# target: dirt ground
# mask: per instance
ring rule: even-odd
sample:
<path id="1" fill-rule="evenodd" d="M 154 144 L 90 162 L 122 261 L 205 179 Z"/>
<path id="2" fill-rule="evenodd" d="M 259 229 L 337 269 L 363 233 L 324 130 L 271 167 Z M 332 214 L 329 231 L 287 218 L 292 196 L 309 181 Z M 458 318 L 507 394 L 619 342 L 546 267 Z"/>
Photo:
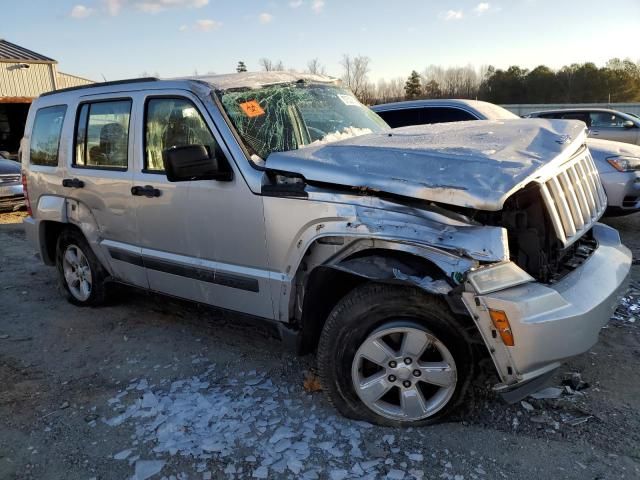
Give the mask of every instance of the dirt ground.
<path id="1" fill-rule="evenodd" d="M 45 267 L 26 243 L 19 215 L 0 216 L 0 270 L 0 479 L 223 478 L 382 478 L 399 479 L 442 478 L 455 480 L 492 478 L 640 479 L 640 315 L 612 320 L 601 334 L 600 342 L 589 352 L 569 362 L 553 381 L 559 387 L 565 373 L 579 372 L 582 382 L 579 391 L 564 388 L 561 397 L 508 405 L 476 385 L 465 409 L 449 422 L 422 429 L 392 430 L 339 418 L 320 392 L 309 392 L 302 386 L 314 359 L 296 357 L 265 328 L 159 296 L 122 290 L 116 303 L 98 309 L 78 308 L 67 303 L 57 291 L 55 269 Z M 625 242 L 634 252 L 633 281 L 640 282 L 640 214 L 606 221 L 620 230 Z"/>

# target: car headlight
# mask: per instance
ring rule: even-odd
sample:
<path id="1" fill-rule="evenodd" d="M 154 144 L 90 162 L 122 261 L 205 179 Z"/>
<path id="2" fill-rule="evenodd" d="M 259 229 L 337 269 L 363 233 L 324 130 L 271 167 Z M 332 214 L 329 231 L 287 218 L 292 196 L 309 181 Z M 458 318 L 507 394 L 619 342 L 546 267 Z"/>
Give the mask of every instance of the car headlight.
<path id="1" fill-rule="evenodd" d="M 611 157 L 607 159 L 608 163 L 612 165 L 615 169 L 621 172 L 624 172 L 640 170 L 640 157 L 622 156 L 617 156 L 615 157 Z"/>
<path id="2" fill-rule="evenodd" d="M 467 274 L 467 278 L 479 295 L 485 294 L 533 281 L 535 279 L 511 261 L 479 268 Z"/>

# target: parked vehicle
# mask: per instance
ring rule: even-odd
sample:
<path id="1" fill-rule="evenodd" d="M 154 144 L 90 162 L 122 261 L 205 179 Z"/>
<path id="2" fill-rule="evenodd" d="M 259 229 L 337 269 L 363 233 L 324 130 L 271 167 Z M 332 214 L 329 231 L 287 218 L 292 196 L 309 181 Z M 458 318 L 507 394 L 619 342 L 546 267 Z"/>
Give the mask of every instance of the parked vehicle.
<path id="1" fill-rule="evenodd" d="M 631 255 L 614 229 L 596 222 L 606 208 L 606 197 L 585 143 L 586 131 L 581 122 L 530 120 L 496 123 L 474 122 L 414 127 L 395 132 L 332 78 L 289 72 L 261 72 L 171 80 L 141 80 L 99 84 L 42 95 L 32 103 L 21 149 L 31 215 L 24 221 L 27 235 L 46 263 L 57 267 L 60 284 L 68 299 L 79 306 L 100 304 L 108 293 L 108 281 L 116 281 L 277 322 L 283 336 L 294 336 L 300 353 L 316 351 L 323 390 L 343 415 L 385 425 L 423 425 L 444 417 L 462 402 L 481 356 L 492 357 L 499 380 L 495 389 L 513 401 L 535 391 L 566 359 L 590 349 L 610 315 L 630 269 Z"/>
<path id="2" fill-rule="evenodd" d="M 12 211 L 17 210 L 25 206 L 22 181 L 21 180 L 21 169 L 20 164 L 7 158 L 0 154 L 0 211 Z"/>
<path id="3" fill-rule="evenodd" d="M 587 144 L 600 175 L 608 200 L 606 215 L 625 215 L 640 211 L 640 146 L 619 142 L 589 138 Z M 402 126 L 474 120 L 512 120 L 520 117 L 502 107 L 487 102 L 461 99 L 441 100 L 419 100 L 376 105 L 371 108 L 394 128 Z"/>
<path id="4" fill-rule="evenodd" d="M 614 110 L 601 108 L 579 108 L 577 109 L 567 109 L 533 112 L 525 116 L 529 118 L 575 119 L 583 121 L 589 129 L 589 136 L 593 138 L 623 142 L 638 145 L 640 145 L 640 119 L 632 115 Z"/>

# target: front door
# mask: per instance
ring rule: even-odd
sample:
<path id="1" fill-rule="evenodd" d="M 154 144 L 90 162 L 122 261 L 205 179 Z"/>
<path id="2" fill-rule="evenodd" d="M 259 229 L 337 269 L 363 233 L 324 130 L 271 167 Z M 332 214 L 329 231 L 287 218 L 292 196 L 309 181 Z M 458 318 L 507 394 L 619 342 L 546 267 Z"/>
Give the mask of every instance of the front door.
<path id="1" fill-rule="evenodd" d="M 597 138 L 628 143 L 637 144 L 640 129 L 634 126 L 630 128 L 625 126 L 626 118 L 609 112 L 590 112 L 591 121 L 590 136 Z"/>
<path id="2" fill-rule="evenodd" d="M 169 294 L 264 317 L 273 317 L 269 279 L 262 198 L 253 194 L 231 160 L 234 173 L 232 181 L 204 180 L 172 183 L 166 178 L 162 157 L 163 150 L 176 146 L 203 145 L 211 151 L 230 158 L 228 152 L 201 102 L 188 92 L 178 90 L 161 95 L 144 95 L 144 121 L 139 122 L 141 145 L 138 151 L 142 160 L 134 175 L 133 188 L 141 192 L 135 196 L 143 263 L 146 267 L 150 288 Z"/>

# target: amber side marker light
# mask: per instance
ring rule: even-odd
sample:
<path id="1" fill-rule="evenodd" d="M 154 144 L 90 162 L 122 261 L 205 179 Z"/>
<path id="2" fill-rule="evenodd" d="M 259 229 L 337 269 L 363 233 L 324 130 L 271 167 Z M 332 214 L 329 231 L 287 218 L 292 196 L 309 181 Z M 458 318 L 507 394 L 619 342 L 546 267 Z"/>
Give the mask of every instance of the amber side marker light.
<path id="1" fill-rule="evenodd" d="M 508 318 L 504 311 L 495 310 L 489 309 L 490 316 L 494 326 L 499 333 L 502 340 L 505 345 L 510 346 L 514 346 L 514 339 L 512 331 L 509 322 Z"/>

